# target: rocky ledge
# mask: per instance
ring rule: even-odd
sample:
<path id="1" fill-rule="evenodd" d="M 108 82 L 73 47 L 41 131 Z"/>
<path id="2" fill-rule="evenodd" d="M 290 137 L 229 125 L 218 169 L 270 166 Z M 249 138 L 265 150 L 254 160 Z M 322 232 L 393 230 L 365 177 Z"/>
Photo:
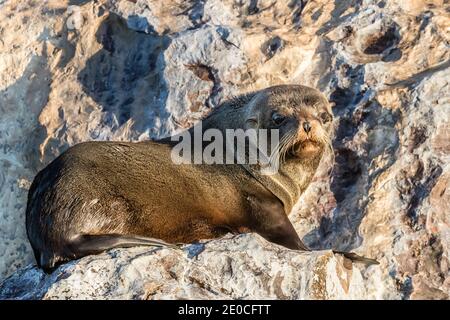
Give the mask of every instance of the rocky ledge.
<path id="1" fill-rule="evenodd" d="M 374 265 L 366 269 L 366 275 L 372 279 L 367 281 L 358 266 L 347 259 L 328 250 L 309 253 L 300 253 L 271 244 L 258 236 L 247 234 L 206 243 L 188 245 L 182 250 L 166 249 L 155 249 L 140 247 L 125 250 L 121 249 L 114 250 L 95 256 L 89 256 L 61 266 L 51 274 L 46 274 L 35 266 L 29 266 L 20 270 L 0 284 L 0 299 L 271 299 L 361 299 L 378 297 L 376 279 L 379 279 L 380 271 L 378 266 Z"/>

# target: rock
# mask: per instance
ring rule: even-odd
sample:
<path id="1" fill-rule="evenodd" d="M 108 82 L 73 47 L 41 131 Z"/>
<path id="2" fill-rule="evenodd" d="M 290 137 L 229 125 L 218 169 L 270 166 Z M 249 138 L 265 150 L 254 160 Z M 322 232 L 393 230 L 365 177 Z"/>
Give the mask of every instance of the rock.
<path id="1" fill-rule="evenodd" d="M 143 298 L 146 292 L 156 292 L 157 297 L 176 297 L 175 283 L 183 289 L 179 297 L 211 297 L 216 295 L 181 275 L 184 267 L 212 276 L 204 281 L 221 297 L 337 298 L 448 299 L 450 294 L 450 228 L 448 211 L 450 175 L 449 115 L 450 111 L 450 58 L 447 8 L 442 0 L 388 1 L 321 1 L 252 1 L 216 0 L 182 1 L 175 0 L 21 1 L 0 1 L 0 278 L 11 276 L 2 286 L 2 296 L 60 298 L 87 297 L 98 288 L 99 296 L 110 298 L 117 296 Z M 333 144 L 336 156 L 324 160 L 313 181 L 289 217 L 305 243 L 317 250 L 341 249 L 378 259 L 379 267 L 354 266 L 350 284 L 343 285 L 335 267 L 341 262 L 327 251 L 305 255 L 295 254 L 247 236 L 233 240 L 217 240 L 207 244 L 198 261 L 169 250 L 153 251 L 140 248 L 114 251 L 67 264 L 48 277 L 30 265 L 34 260 L 26 236 L 24 218 L 27 190 L 36 173 L 71 145 L 87 140 L 114 140 L 137 141 L 170 135 L 190 126 L 222 101 L 240 93 L 283 83 L 299 83 L 319 88 L 334 104 L 335 126 Z M 229 284 L 214 275 L 228 255 L 236 266 L 259 265 L 264 273 L 237 272 Z M 152 273 L 142 266 L 133 273 L 133 261 L 151 261 L 153 270 L 162 270 L 165 257 L 179 262 L 174 279 Z M 324 295 L 312 293 L 313 265 L 325 258 L 326 288 Z M 90 274 L 81 287 L 65 279 L 80 279 L 90 265 L 103 270 L 92 287 Z M 258 256 L 250 254 L 246 246 L 258 247 Z M 29 281 L 34 288 L 10 293 L 7 288 L 30 288 Z M 127 283 L 126 291 L 118 287 L 120 279 Z M 275 289 L 278 280 L 282 289 Z"/>
<path id="2" fill-rule="evenodd" d="M 76 262 L 72 262 L 60 267 L 49 276 L 36 267 L 29 266 L 5 280 L 0 286 L 0 299 L 240 299 L 349 299 L 376 298 L 374 288 L 366 288 L 363 277 L 358 267 L 341 256 L 335 255 L 330 251 L 320 251 L 312 253 L 300 253 L 270 244 L 260 237 L 249 235 L 244 235 L 230 239 L 213 241 L 207 244 L 206 250 L 191 258 L 186 253 L 194 244 L 181 251 L 170 249 L 153 249 L 138 247 L 127 250 L 120 249 L 111 251 L 95 256 L 86 257 Z M 370 266 L 375 270 L 378 266 Z"/>
<path id="3" fill-rule="evenodd" d="M 81 29 L 81 28 L 83 24 L 84 20 L 79 7 L 75 5 L 72 5 L 67 8 L 67 13 L 69 16 L 67 19 L 66 23 L 67 29 L 72 31 L 74 30 Z"/>

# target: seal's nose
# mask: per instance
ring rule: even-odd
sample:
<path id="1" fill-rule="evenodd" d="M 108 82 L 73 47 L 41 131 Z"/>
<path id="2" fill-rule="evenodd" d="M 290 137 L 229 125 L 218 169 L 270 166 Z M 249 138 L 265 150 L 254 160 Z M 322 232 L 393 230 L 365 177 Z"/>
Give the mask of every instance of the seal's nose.
<path id="1" fill-rule="evenodd" d="M 303 128 L 307 134 L 308 133 L 309 133 L 311 129 L 311 126 L 309 122 L 308 121 L 304 121 L 306 122 L 303 122 Z"/>

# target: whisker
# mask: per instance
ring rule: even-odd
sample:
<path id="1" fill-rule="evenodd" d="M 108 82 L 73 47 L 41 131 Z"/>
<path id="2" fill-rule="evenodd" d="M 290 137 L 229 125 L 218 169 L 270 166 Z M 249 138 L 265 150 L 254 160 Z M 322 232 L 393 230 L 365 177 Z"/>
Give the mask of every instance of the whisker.
<path id="1" fill-rule="evenodd" d="M 274 163 L 274 160 L 279 160 L 279 154 L 280 150 L 285 142 L 286 138 L 286 136 L 284 136 L 279 142 L 275 148 L 273 152 L 272 150 L 269 160 L 269 163 L 272 164 Z"/>
<path id="2" fill-rule="evenodd" d="M 295 133 L 290 133 L 285 136 L 287 137 L 286 139 L 281 150 L 281 161 L 285 163 L 286 155 L 289 150 L 293 145 L 295 141 L 296 133 L 294 132 Z"/>
<path id="3" fill-rule="evenodd" d="M 289 135 L 287 135 L 283 137 L 282 138 L 279 142 L 270 156 L 269 163 L 272 166 L 279 164 L 281 152 L 279 151 L 283 149 L 285 144 L 286 144 L 289 137 Z"/>

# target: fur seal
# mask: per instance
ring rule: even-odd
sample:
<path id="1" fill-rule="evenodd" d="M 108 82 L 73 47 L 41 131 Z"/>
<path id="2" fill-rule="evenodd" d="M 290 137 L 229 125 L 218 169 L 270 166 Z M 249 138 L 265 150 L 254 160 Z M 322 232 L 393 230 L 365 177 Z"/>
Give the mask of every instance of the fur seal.
<path id="1" fill-rule="evenodd" d="M 280 152 L 283 156 L 278 173 L 271 176 L 263 176 L 254 165 L 194 165 L 175 165 L 171 159 L 171 151 L 175 143 L 168 138 L 157 141 L 147 141 L 135 143 L 121 142 L 86 142 L 75 145 L 67 150 L 36 175 L 29 191 L 26 212 L 26 230 L 38 265 L 48 272 L 62 263 L 91 254 L 95 254 L 112 248 L 142 245 L 168 246 L 219 237 L 227 233 L 256 232 L 269 241 L 295 250 L 309 250 L 302 242 L 288 219 L 288 214 L 310 182 L 327 147 L 331 146 L 329 135 L 331 130 L 332 116 L 330 105 L 324 95 L 315 89 L 298 85 L 282 85 L 243 95 L 224 103 L 211 112 L 202 122 L 203 130 L 214 128 L 221 130 L 243 128 L 278 128 L 283 142 Z"/>

